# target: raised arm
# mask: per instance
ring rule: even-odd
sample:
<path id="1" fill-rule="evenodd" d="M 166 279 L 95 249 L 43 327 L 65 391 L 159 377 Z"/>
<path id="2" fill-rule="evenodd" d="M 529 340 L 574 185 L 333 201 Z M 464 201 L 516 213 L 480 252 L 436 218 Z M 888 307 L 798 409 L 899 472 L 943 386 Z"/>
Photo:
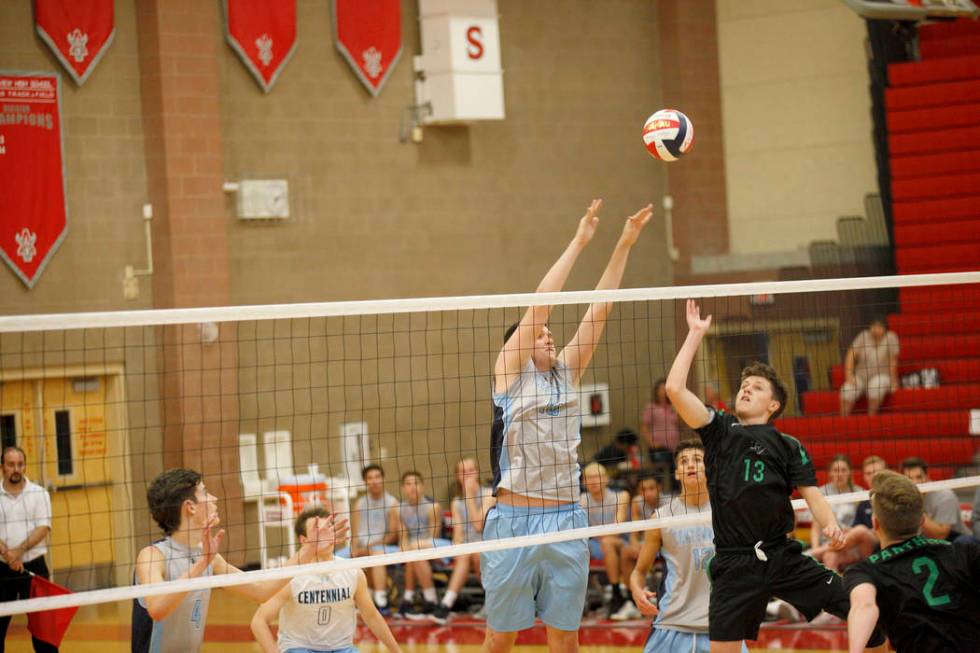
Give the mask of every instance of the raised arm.
<path id="1" fill-rule="evenodd" d="M 687 388 L 688 375 L 698 349 L 711 324 L 711 314 L 701 320 L 699 307 L 692 299 L 686 302 L 686 316 L 689 332 L 681 348 L 676 356 L 666 380 L 665 389 L 677 413 L 690 428 L 696 429 L 706 425 L 710 419 L 710 413 L 700 398 Z"/>
<path id="2" fill-rule="evenodd" d="M 606 322 L 613 307 L 613 302 L 603 302 L 590 305 L 585 314 L 575 335 L 561 353 L 560 358 L 571 372 L 576 385 L 588 366 L 600 339 Z M 649 221 L 652 215 L 652 206 L 648 205 L 627 219 L 622 232 L 595 290 L 607 290 L 619 288 L 631 250 L 643 228 Z"/>
<path id="3" fill-rule="evenodd" d="M 524 314 L 517 329 L 504 345 L 496 360 L 494 370 L 496 392 L 505 392 L 519 377 L 521 372 L 531 356 L 535 340 L 539 332 L 547 323 L 552 306 L 531 306 Z M 598 213 L 602 205 L 602 200 L 593 200 L 579 224 L 575 236 L 558 259 L 552 266 L 537 287 L 536 292 L 556 292 L 562 289 L 573 266 L 579 255 L 592 238 L 599 221 Z"/>

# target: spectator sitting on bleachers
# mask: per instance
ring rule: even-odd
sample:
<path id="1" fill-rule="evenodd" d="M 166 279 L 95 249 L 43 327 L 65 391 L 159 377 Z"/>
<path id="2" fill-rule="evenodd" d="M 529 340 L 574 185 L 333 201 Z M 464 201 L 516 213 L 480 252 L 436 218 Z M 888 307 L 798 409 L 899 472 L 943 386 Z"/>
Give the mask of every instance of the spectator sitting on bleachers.
<path id="1" fill-rule="evenodd" d="M 638 440 L 637 434 L 632 430 L 627 428 L 618 431 L 613 441 L 594 454 L 593 460 L 610 470 L 627 471 L 640 468 Z"/>
<path id="2" fill-rule="evenodd" d="M 924 518 L 921 534 L 929 538 L 953 541 L 962 535 L 970 535 L 962 522 L 959 501 L 955 493 L 948 489 L 923 493 L 923 506 Z M 917 457 L 910 457 L 902 461 L 901 470 L 903 474 L 918 485 L 929 481 L 927 462 Z"/>
<path id="3" fill-rule="evenodd" d="M 842 416 L 850 414 L 855 404 L 862 395 L 867 394 L 868 414 L 873 415 L 877 414 L 886 396 L 898 389 L 898 360 L 900 349 L 897 335 L 887 329 L 887 324 L 884 316 L 873 319 L 868 329 L 863 330 L 853 341 L 845 357 L 845 380 L 840 391 L 840 411 Z"/>
<path id="4" fill-rule="evenodd" d="M 840 571 L 845 567 L 865 559 L 873 553 L 878 544 L 878 538 L 873 532 L 871 520 L 871 505 L 869 500 L 864 500 L 856 505 L 851 528 L 845 530 L 845 543 L 843 548 L 837 551 L 829 550 L 824 553 L 822 561 L 826 567 Z M 862 471 L 865 484 L 870 488 L 872 479 L 879 472 L 888 468 L 885 460 L 879 456 L 873 455 L 865 458 L 862 464 Z"/>
<path id="5" fill-rule="evenodd" d="M 828 466 L 828 482 L 819 488 L 825 496 L 834 496 L 858 491 L 864 489 L 853 484 L 851 463 L 849 457 L 841 453 L 833 457 Z M 831 549 L 827 540 L 817 528 L 811 528 L 811 547 L 810 554 L 816 559 L 823 562 L 826 555 Z M 839 524 L 845 527 L 854 522 L 856 511 L 856 503 L 831 504 Z"/>
<path id="6" fill-rule="evenodd" d="M 629 492 L 615 492 L 609 488 L 609 478 L 605 468 L 597 463 L 591 463 L 584 468 L 583 478 L 586 491 L 581 494 L 580 502 L 588 517 L 589 527 L 626 522 L 629 518 Z M 631 600 L 624 581 L 629 577 L 636 559 L 629 560 L 622 555 L 625 543 L 623 536 L 615 534 L 589 539 L 591 557 L 604 562 L 609 584 L 606 588 L 607 600 L 607 617 L 611 617 L 622 609 L 627 600 Z"/>

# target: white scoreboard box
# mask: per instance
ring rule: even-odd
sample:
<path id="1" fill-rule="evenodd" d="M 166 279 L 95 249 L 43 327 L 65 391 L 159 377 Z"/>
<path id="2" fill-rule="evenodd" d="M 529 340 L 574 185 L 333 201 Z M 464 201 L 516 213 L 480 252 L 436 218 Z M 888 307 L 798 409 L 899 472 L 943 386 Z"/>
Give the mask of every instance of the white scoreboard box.
<path id="1" fill-rule="evenodd" d="M 422 56 L 416 60 L 416 69 L 424 75 L 419 103 L 429 102 L 432 111 L 425 123 L 449 123 L 485 120 L 502 120 L 505 116 L 497 4 L 496 0 L 419 0 L 421 26 Z"/>

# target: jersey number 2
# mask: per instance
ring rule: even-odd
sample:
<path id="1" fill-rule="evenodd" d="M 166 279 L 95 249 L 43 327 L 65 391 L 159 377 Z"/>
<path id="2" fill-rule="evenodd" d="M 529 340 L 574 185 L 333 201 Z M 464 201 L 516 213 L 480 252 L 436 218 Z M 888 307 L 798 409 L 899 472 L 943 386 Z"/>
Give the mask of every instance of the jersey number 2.
<path id="1" fill-rule="evenodd" d="M 745 469 L 743 481 L 749 482 L 751 473 L 751 479 L 758 484 L 764 480 L 765 462 L 760 460 L 753 461 L 749 458 L 745 458 L 744 461 Z M 754 469 L 754 473 L 752 473 L 753 467 Z"/>
<path id="2" fill-rule="evenodd" d="M 931 608 L 948 604 L 952 601 L 947 593 L 939 596 L 934 596 L 933 591 L 939 576 L 939 571 L 934 561 L 928 557 L 922 556 L 914 559 L 912 566 L 913 572 L 918 575 L 923 568 L 928 569 L 928 577 L 923 587 L 923 595 Z"/>

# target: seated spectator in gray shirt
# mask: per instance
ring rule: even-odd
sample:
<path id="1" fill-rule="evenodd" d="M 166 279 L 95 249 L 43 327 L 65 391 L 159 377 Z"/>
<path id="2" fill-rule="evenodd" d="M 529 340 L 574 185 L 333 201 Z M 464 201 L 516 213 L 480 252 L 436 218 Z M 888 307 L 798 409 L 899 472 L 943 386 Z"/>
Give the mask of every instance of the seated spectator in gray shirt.
<path id="1" fill-rule="evenodd" d="M 924 523 L 920 533 L 926 537 L 951 541 L 962 535 L 970 535 L 968 531 L 961 521 L 960 503 L 955 493 L 951 490 L 939 490 L 923 494 Z M 925 483 L 930 480 L 927 473 L 928 467 L 925 461 L 917 457 L 911 457 L 902 461 L 901 470 L 904 475 L 917 484 Z"/>

